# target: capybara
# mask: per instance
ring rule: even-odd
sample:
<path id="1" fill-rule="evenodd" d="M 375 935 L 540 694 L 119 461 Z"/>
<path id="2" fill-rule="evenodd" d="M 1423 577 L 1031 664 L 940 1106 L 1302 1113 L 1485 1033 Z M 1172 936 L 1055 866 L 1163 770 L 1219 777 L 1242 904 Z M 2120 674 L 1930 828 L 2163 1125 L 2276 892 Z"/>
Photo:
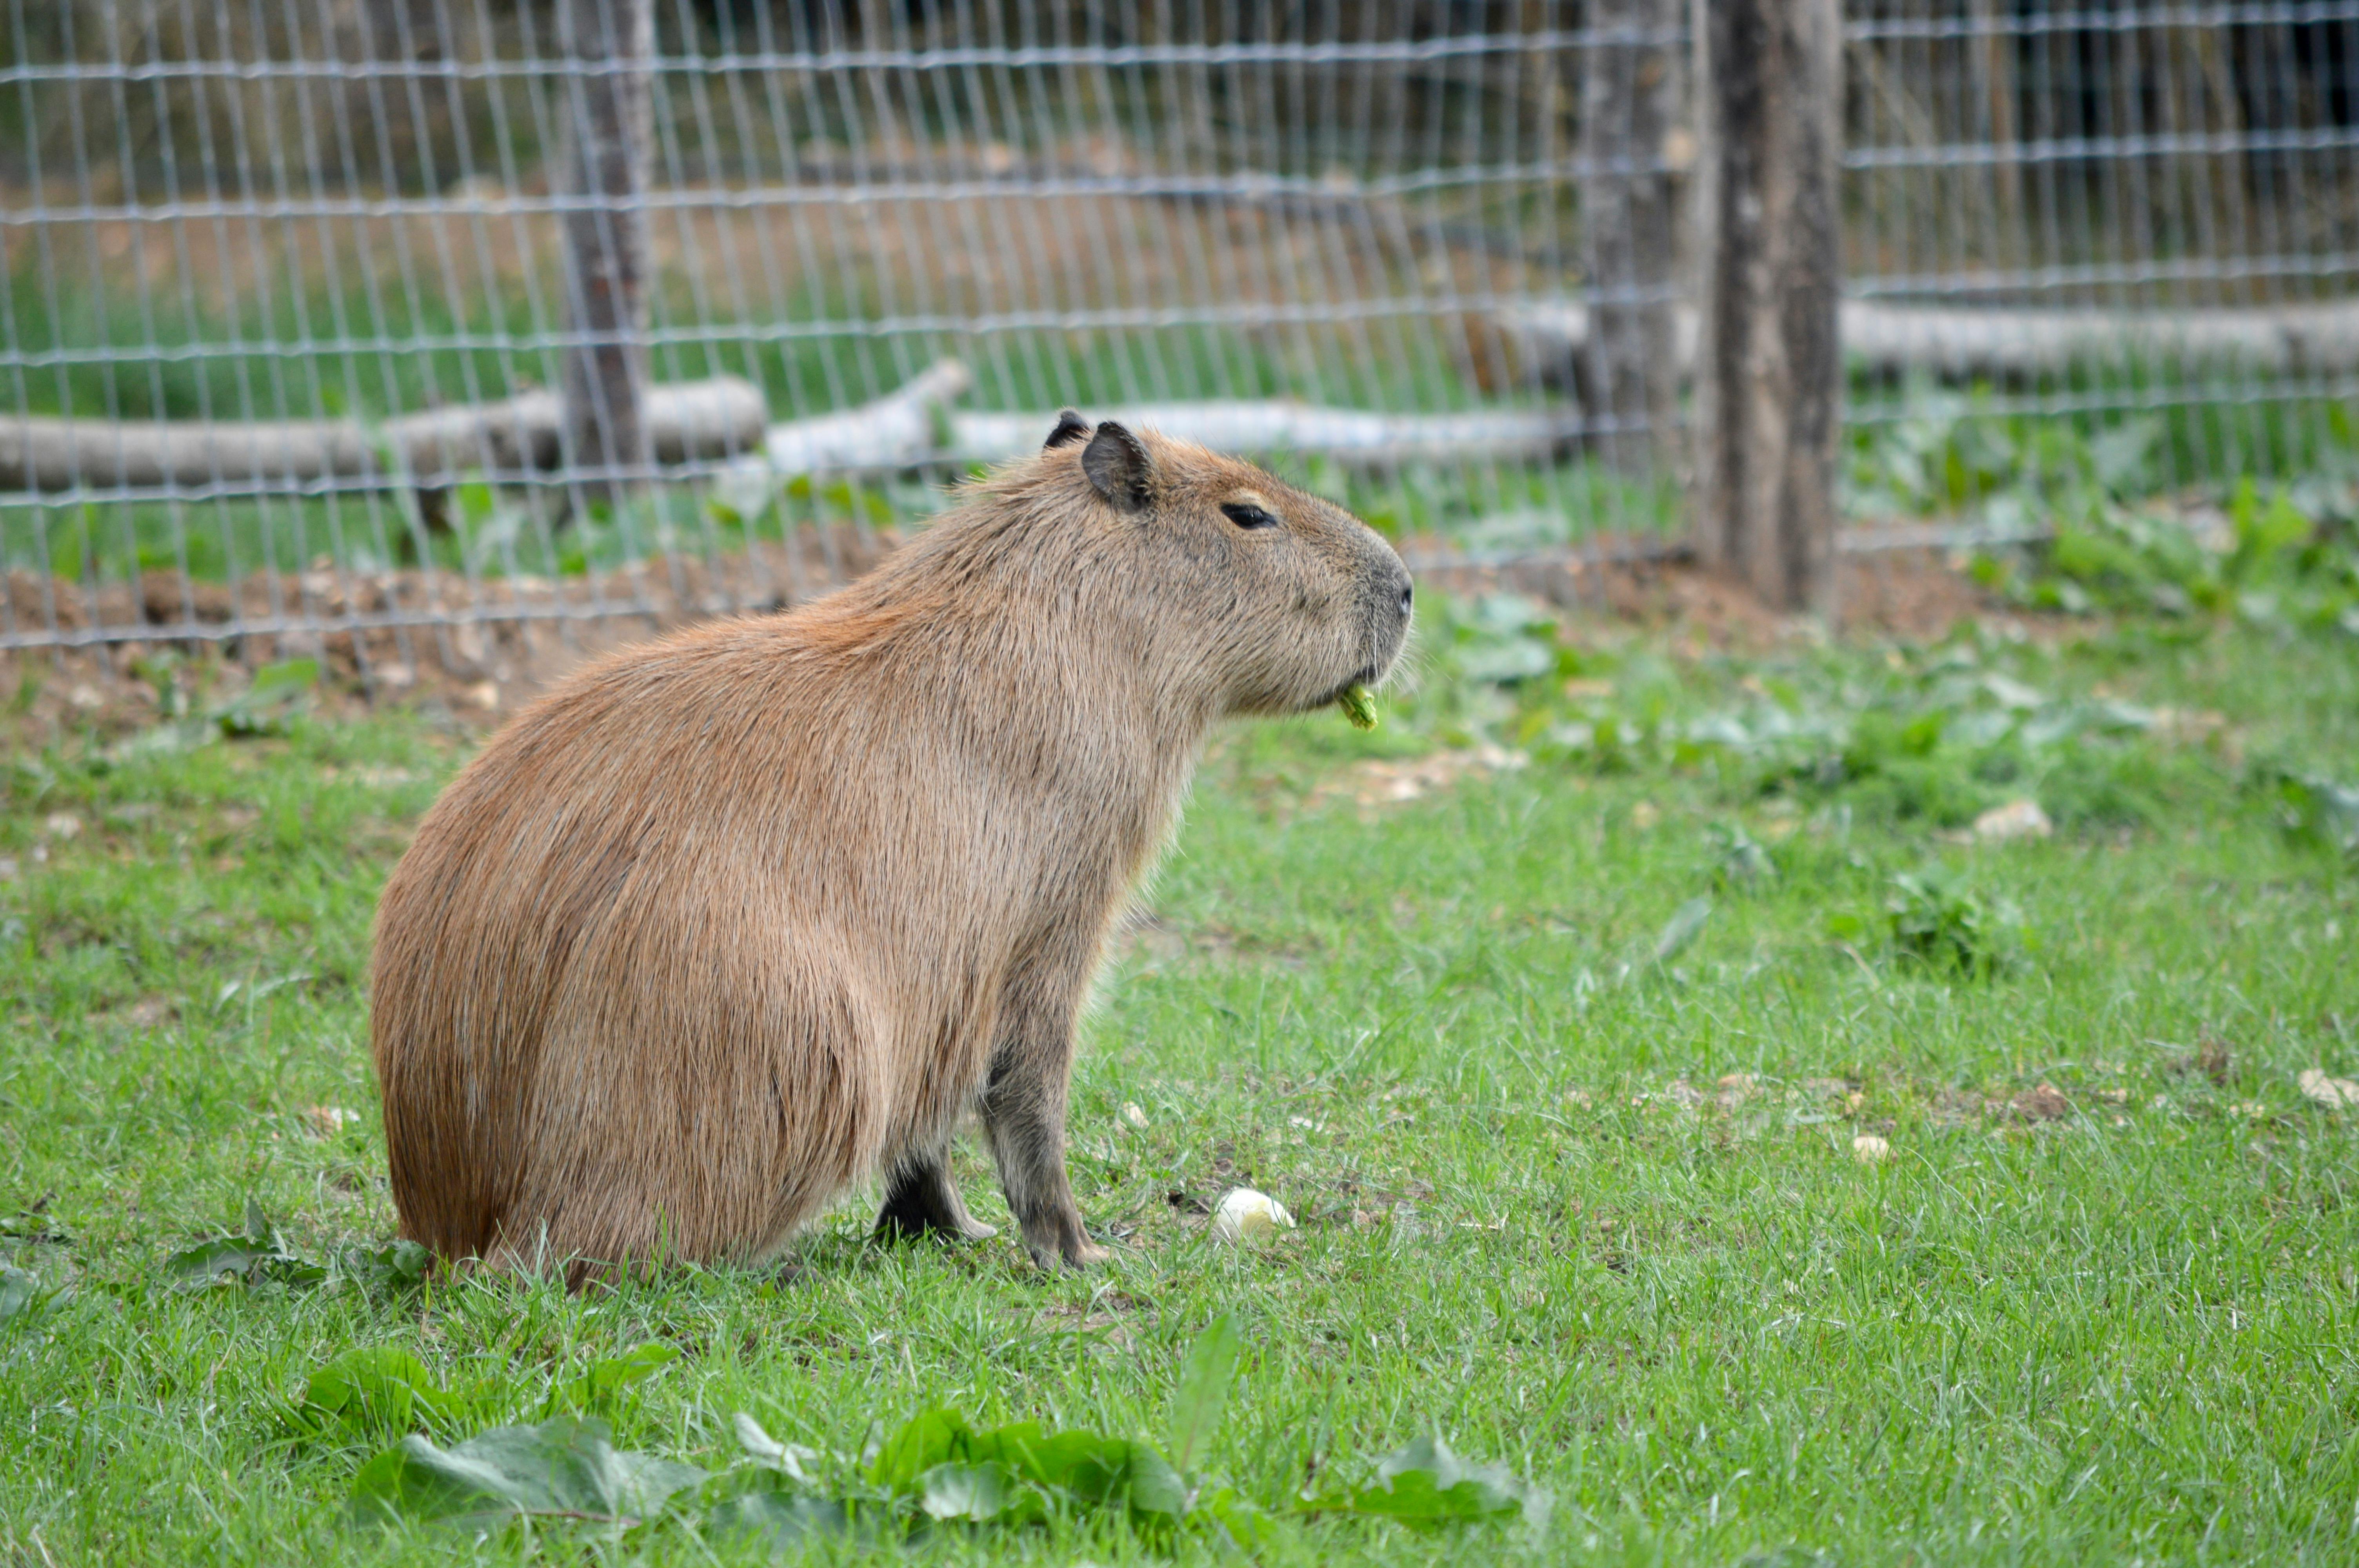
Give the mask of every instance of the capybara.
<path id="1" fill-rule="evenodd" d="M 375 928 L 371 1031 L 401 1231 L 445 1258 L 587 1278 L 663 1259 L 760 1263 L 849 1184 L 882 1175 L 881 1230 L 984 1237 L 947 1173 L 946 1151 L 962 1115 L 977 1112 L 1026 1248 L 1042 1266 L 1097 1261 L 1065 1174 L 1065 1126 L 1075 1030 L 1112 923 L 1163 847 L 1208 730 L 1225 717 L 1315 710 L 1389 671 L 1410 626 L 1411 580 L 1395 551 L 1350 514 L 1243 461 L 1067 412 L 1041 451 L 971 485 L 940 519 L 862 580 L 788 612 L 705 623 L 593 662 L 516 716 L 440 795 L 386 887 Z"/>

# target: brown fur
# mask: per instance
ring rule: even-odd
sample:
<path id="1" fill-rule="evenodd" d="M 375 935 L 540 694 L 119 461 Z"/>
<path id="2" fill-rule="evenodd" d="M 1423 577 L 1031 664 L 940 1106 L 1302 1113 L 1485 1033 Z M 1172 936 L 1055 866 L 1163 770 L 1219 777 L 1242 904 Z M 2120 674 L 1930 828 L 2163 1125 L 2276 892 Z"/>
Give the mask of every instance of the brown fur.
<path id="1" fill-rule="evenodd" d="M 1043 1263 L 1094 1260 L 1064 1173 L 1064 1119 L 1074 1028 L 1112 917 L 1158 854 L 1208 729 L 1227 715 L 1310 710 L 1387 671 L 1408 630 L 1408 577 L 1396 555 L 1361 523 L 1242 462 L 1105 424 L 1086 445 L 1061 422 L 1051 448 L 995 474 L 868 579 L 790 613 L 702 625 L 592 665 L 506 727 L 437 802 L 386 887 L 375 926 L 371 1026 L 402 1232 L 448 1258 L 572 1271 L 659 1258 L 759 1261 L 851 1184 L 885 1175 L 884 1229 L 990 1234 L 967 1216 L 942 1162 L 960 1117 L 978 1110 L 1027 1246 Z M 1222 509 L 1250 494 L 1277 524 L 1245 527 Z"/>

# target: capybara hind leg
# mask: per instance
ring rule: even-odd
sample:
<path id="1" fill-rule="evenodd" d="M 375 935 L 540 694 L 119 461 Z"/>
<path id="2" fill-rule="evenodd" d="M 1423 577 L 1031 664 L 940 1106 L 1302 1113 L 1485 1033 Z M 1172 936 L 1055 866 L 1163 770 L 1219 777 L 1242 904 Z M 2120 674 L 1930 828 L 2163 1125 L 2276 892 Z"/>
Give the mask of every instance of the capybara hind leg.
<path id="1" fill-rule="evenodd" d="M 930 1233 L 967 1239 L 986 1239 L 997 1235 L 996 1227 L 972 1217 L 948 1170 L 945 1152 L 911 1156 L 896 1167 L 887 1181 L 886 1197 L 876 1222 L 875 1234 L 881 1238 L 913 1238 Z"/>
<path id="2" fill-rule="evenodd" d="M 980 1109 L 1003 1186 L 1027 1250 L 1040 1267 L 1082 1267 L 1104 1260 L 1110 1254 L 1088 1240 L 1067 1176 L 1065 1134 L 1077 981 L 1056 995 L 1036 999 L 1017 990 L 1007 999 L 1001 1035 Z"/>

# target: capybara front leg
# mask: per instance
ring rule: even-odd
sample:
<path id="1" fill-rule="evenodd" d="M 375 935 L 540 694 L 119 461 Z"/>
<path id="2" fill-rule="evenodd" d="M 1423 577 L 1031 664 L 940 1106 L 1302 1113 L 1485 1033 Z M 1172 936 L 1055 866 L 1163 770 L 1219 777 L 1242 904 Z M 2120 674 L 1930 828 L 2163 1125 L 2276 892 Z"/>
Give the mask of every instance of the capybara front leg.
<path id="1" fill-rule="evenodd" d="M 997 1235 L 997 1227 L 973 1218 L 950 1174 L 945 1152 L 911 1156 L 894 1169 L 886 1184 L 886 1195 L 875 1228 L 878 1238 L 913 1238 L 931 1233 L 968 1239 L 983 1240 Z"/>
<path id="2" fill-rule="evenodd" d="M 1065 1162 L 1063 1086 L 1059 1083 L 1054 1108 L 1009 1098 L 1004 1101 L 995 1087 L 984 1110 L 985 1124 L 1007 1200 L 1017 1219 L 1023 1242 L 1038 1266 L 1081 1268 L 1104 1260 L 1110 1254 L 1087 1238 L 1068 1179 Z"/>
<path id="3" fill-rule="evenodd" d="M 982 1101 L 981 1111 L 1005 1193 L 1028 1252 L 1041 1268 L 1082 1267 L 1104 1260 L 1109 1253 L 1088 1239 L 1067 1177 L 1065 1136 L 1074 1006 L 1069 999 L 1049 1006 L 1012 1008 Z"/>

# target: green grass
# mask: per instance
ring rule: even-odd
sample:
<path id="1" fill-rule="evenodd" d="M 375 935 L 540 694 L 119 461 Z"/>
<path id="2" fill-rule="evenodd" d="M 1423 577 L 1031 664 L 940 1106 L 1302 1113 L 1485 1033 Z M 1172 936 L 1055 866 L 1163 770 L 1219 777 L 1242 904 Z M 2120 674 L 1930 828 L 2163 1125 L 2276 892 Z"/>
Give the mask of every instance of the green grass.
<path id="1" fill-rule="evenodd" d="M 71 1293 L 0 1325 L 0 1558 L 11 1563 L 739 1560 L 675 1526 L 620 1538 L 556 1522 L 490 1537 L 356 1530 L 342 1510 L 374 1442 L 299 1439 L 284 1411 L 311 1371 L 351 1346 L 400 1347 L 472 1396 L 479 1422 L 530 1418 L 591 1360 L 659 1338 L 682 1355 L 609 1410 L 618 1444 L 718 1468 L 736 1455 L 733 1414 L 834 1454 L 921 1409 L 1157 1435 L 1190 1343 L 1223 1313 L 1244 1329 L 1243 1372 L 1203 1465 L 1266 1509 L 1430 1432 L 1552 1492 L 1551 1524 L 1427 1535 L 1371 1520 L 1285 1521 L 1256 1554 L 1269 1562 L 2339 1563 L 2358 1553 L 2358 1121 L 2304 1100 L 2299 1070 L 2359 1076 L 2359 882 L 2341 849 L 2286 831 L 2285 774 L 2351 780 L 2359 751 L 2359 638 L 2136 622 L 2048 648 L 1972 635 L 1934 649 L 1806 649 L 1747 663 L 1607 636 L 1517 692 L 1435 687 L 1363 740 L 1334 717 L 1234 732 L 1217 747 L 1151 903 L 1160 921 L 1109 972 L 1076 1082 L 1071 1167 L 1085 1215 L 1124 1243 L 1118 1263 L 1087 1278 L 1035 1274 L 1014 1246 L 874 1248 L 859 1199 L 798 1245 L 799 1278 L 682 1271 L 598 1297 L 479 1280 L 406 1294 L 349 1282 L 171 1292 L 164 1260 L 260 1206 L 309 1258 L 391 1235 L 364 1030 L 366 921 L 405 833 L 471 742 L 416 715 L 117 761 L 80 737 L 12 759 L 0 829 L 0 1258 Z M 2224 719 L 2031 742 L 1918 720 L 1995 675 L 2063 705 L 2096 697 Z M 1087 1516 L 1012 1531 L 940 1532 L 905 1550 L 931 1560 L 1140 1561 L 1157 1543 Z M 1531 765 L 1364 813 L 1350 794 L 1366 766 L 1486 734 L 1524 741 Z M 1893 937 L 1894 878 L 1938 866 L 1989 971 L 1915 958 Z M 1274 1246 L 1240 1254 L 1210 1241 L 1187 1205 L 1241 1181 L 1277 1194 L 1304 1222 Z M 1796 715 L 1888 715 L 1819 741 L 1707 744 L 1705 715 L 1751 713 L 1768 693 Z M 1978 847 L 1939 837 L 1985 803 L 2035 793 L 2060 823 L 2052 840 Z M 1490 645 L 1444 626 L 1431 634 L 1440 672 Z M 2046 1083 L 2070 1111 L 2029 1121 L 2005 1107 Z M 983 1162 L 962 1163 L 978 1213 L 1006 1223 Z M 1666 925 L 1701 897 L 1710 915 L 1658 962 Z M 820 1561 L 905 1549 L 821 1541 Z M 1882 1164 L 1854 1158 L 1860 1133 L 1888 1141 Z M 310 1107 L 363 1113 L 323 1131 Z"/>

